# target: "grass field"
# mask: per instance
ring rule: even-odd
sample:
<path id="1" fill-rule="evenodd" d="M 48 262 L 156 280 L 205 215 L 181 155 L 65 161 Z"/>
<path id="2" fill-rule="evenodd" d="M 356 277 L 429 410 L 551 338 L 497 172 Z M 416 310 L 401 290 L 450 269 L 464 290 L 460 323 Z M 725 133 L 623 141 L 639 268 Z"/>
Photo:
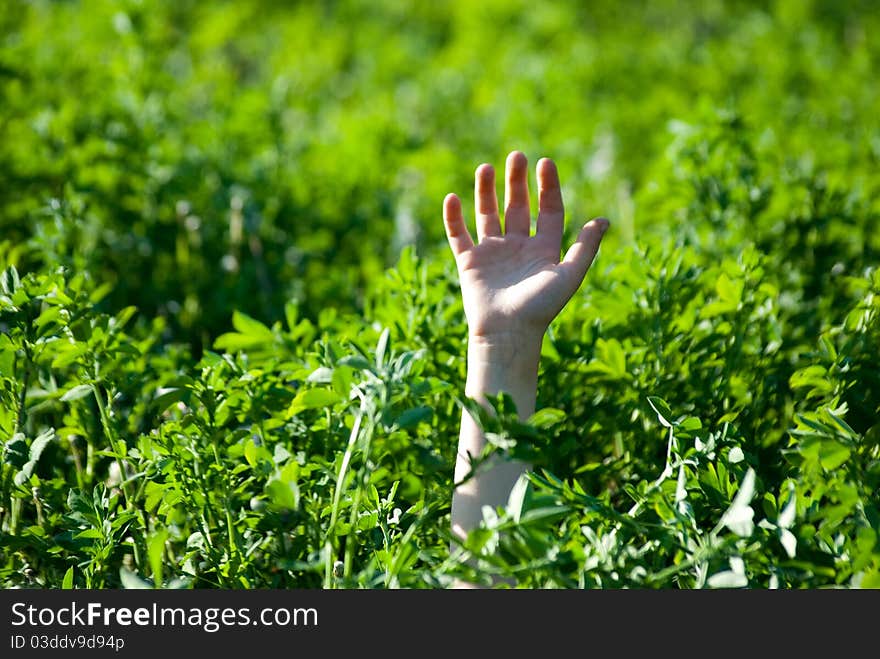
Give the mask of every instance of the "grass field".
<path id="1" fill-rule="evenodd" d="M 880 588 L 880 46 L 880 16 L 873 1 L 675 2 L 259 2 L 8 0 L 0 21 L 0 586 L 51 588 L 443 588 L 460 578 L 482 583 L 510 577 L 522 588 Z M 458 191 L 468 212 L 476 165 L 501 162 L 512 149 L 557 161 L 567 208 L 566 246 L 586 218 L 604 215 L 612 224 L 586 282 L 544 337 L 536 415 L 521 423 L 503 395 L 483 422 L 494 443 L 537 465 L 529 481 L 460 544 L 448 530 L 453 467 L 464 393 L 466 324 L 440 213 L 444 194 Z"/>

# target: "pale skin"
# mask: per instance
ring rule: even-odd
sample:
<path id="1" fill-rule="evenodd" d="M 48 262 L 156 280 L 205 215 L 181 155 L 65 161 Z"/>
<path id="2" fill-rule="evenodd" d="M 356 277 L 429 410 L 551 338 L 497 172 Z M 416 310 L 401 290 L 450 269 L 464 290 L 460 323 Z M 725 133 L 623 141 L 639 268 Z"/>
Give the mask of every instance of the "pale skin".
<path id="1" fill-rule="evenodd" d="M 579 288 L 597 252 L 609 222 L 601 217 L 586 223 L 564 256 L 560 258 L 564 224 L 564 207 L 556 164 L 546 157 L 537 162 L 538 210 L 535 234 L 531 233 L 527 157 L 517 150 L 506 157 L 503 229 L 495 188 L 495 172 L 490 164 L 482 164 L 475 171 L 475 214 L 476 242 L 467 227 L 458 195 L 448 193 L 443 204 L 443 216 L 448 241 L 456 261 L 468 331 L 466 395 L 487 406 L 486 395 L 508 392 L 516 404 L 519 417 L 524 420 L 535 412 L 539 358 L 543 336 L 552 321 Z M 483 506 L 506 505 L 512 486 L 531 465 L 510 460 L 498 460 L 480 467 L 470 479 L 470 456 L 479 456 L 487 442 L 469 413 L 464 410 L 461 423 L 451 515 L 452 529 L 459 538 L 481 523 Z"/>

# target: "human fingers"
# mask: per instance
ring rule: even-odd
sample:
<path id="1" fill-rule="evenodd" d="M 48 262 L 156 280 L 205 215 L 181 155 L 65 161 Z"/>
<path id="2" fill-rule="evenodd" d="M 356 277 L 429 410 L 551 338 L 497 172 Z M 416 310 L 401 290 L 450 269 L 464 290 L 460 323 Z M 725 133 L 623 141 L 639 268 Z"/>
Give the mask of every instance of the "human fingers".
<path id="1" fill-rule="evenodd" d="M 465 223 L 462 213 L 461 202 L 457 195 L 450 193 L 445 198 L 443 204 L 443 216 L 446 235 L 452 251 L 455 257 L 473 247 L 473 241 Z"/>
<path id="2" fill-rule="evenodd" d="M 536 235 L 554 243 L 558 254 L 562 239 L 564 226 L 564 207 L 558 173 L 555 163 L 548 158 L 543 158 L 537 163 L 536 172 L 539 199 L 538 204 L 539 209 L 537 221 Z"/>
<path id="3" fill-rule="evenodd" d="M 475 204 L 477 233 L 479 241 L 488 236 L 501 236 L 501 230 L 495 186 L 495 175 L 494 168 L 488 164 L 482 164 L 475 170 Z"/>
<path id="4" fill-rule="evenodd" d="M 506 162 L 505 207 L 504 217 L 505 221 L 505 233 L 528 236 L 530 232 L 530 216 L 528 187 L 527 158 L 521 151 L 513 151 L 508 156 Z"/>

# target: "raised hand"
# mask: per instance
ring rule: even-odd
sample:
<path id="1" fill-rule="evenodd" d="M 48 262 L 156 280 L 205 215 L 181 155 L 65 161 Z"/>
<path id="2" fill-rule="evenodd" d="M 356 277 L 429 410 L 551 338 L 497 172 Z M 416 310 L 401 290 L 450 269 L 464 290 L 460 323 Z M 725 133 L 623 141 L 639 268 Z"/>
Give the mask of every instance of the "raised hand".
<path id="1" fill-rule="evenodd" d="M 511 395 L 521 419 L 527 419 L 535 410 L 538 367 L 543 332 L 579 287 L 596 254 L 608 222 L 601 217 L 588 222 L 560 261 L 564 219 L 564 210 L 557 170 L 551 159 L 541 159 L 537 165 L 539 208 L 536 231 L 532 236 L 526 157 L 516 150 L 507 157 L 503 234 L 495 190 L 494 169 L 486 163 L 477 168 L 475 176 L 476 244 L 464 223 L 460 199 L 451 193 L 444 200 L 443 212 L 447 236 L 456 260 L 469 332 L 465 394 L 486 406 L 486 396 L 504 391 Z M 494 460 L 479 473 L 472 473 L 472 457 L 480 455 L 487 441 L 469 412 L 463 412 L 456 464 L 451 516 L 453 533 L 462 538 L 481 521 L 483 507 L 504 505 L 515 481 L 530 465 L 510 460 Z"/>
<path id="2" fill-rule="evenodd" d="M 527 176 L 527 160 L 523 152 L 513 151 L 506 160 L 504 228 L 503 233 L 495 189 L 495 174 L 492 165 L 482 163 L 475 172 L 475 200 L 477 244 L 473 240 L 463 219 L 461 201 L 454 193 L 444 199 L 443 212 L 447 237 L 457 263 L 465 312 L 471 337 L 491 338 L 511 334 L 528 338 L 540 337 L 578 288 L 594 258 L 608 223 L 604 218 L 597 218 L 584 225 L 576 240 L 560 261 L 561 243 L 564 225 L 564 208 L 557 169 L 553 161 L 545 158 L 538 161 L 536 169 L 538 185 L 538 212 L 535 235 L 531 235 L 531 222 Z"/>

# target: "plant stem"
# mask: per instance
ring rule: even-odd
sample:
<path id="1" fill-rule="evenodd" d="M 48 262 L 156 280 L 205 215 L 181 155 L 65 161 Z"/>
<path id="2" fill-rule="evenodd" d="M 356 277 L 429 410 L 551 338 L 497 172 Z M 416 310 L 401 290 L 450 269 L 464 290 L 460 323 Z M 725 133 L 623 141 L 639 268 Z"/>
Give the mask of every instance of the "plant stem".
<path id="1" fill-rule="evenodd" d="M 361 404 L 350 434 L 345 453 L 341 462 L 334 493 L 331 511 L 331 518 L 325 535 L 324 548 L 332 547 L 330 539 L 335 529 L 339 511 L 339 504 L 346 475 L 358 438 L 366 406 L 366 399 L 361 393 Z M 331 581 L 333 553 L 329 551 L 326 558 L 330 570 L 325 570 L 325 588 L 329 588 Z"/>
<path id="2" fill-rule="evenodd" d="M 103 401 L 97 384 L 92 384 L 93 393 L 98 405 L 100 417 L 103 429 L 106 436 L 120 472 L 120 489 L 125 497 L 126 509 L 132 508 L 133 503 L 126 480 L 126 474 L 123 461 L 118 452 L 115 434 L 112 429 L 106 406 Z"/>
<path id="3" fill-rule="evenodd" d="M 22 386 L 19 395 L 19 403 L 17 412 L 16 427 L 16 432 L 24 432 L 24 426 L 26 422 L 26 411 L 27 393 L 29 386 L 31 371 L 31 352 L 28 344 L 25 342 L 23 346 L 25 355 L 24 368 L 22 379 Z"/>
<path id="4" fill-rule="evenodd" d="M 370 415 L 364 432 L 365 438 L 363 452 L 363 464 L 357 475 L 357 486 L 351 510 L 349 532 L 346 539 L 343 573 L 346 577 L 351 574 L 351 567 L 355 550 L 355 544 L 360 503 L 364 485 L 367 479 L 368 460 L 371 442 L 375 428 L 375 415 Z"/>

